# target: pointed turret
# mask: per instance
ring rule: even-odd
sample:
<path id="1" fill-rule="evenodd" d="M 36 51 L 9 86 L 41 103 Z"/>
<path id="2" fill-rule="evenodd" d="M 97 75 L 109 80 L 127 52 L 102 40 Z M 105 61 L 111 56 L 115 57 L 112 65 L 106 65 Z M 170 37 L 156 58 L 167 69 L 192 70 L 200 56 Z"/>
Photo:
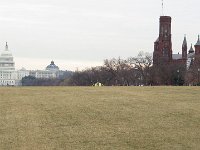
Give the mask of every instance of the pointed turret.
<path id="1" fill-rule="evenodd" d="M 185 36 L 183 41 L 182 48 L 182 57 L 183 59 L 187 59 L 187 43 L 186 36 Z"/>
<path id="2" fill-rule="evenodd" d="M 195 53 L 196 55 L 200 55 L 200 36 L 198 34 L 198 39 L 196 44 L 195 45 Z"/>
<path id="3" fill-rule="evenodd" d="M 182 47 L 187 46 L 187 43 L 186 36 L 185 34 L 183 42 Z"/>
<path id="4" fill-rule="evenodd" d="M 192 43 L 189 51 L 189 54 L 194 53 L 194 50 L 192 45 Z"/>
<path id="5" fill-rule="evenodd" d="M 200 46 L 200 35 L 198 35 L 198 39 L 196 44 L 194 45 L 196 46 Z"/>

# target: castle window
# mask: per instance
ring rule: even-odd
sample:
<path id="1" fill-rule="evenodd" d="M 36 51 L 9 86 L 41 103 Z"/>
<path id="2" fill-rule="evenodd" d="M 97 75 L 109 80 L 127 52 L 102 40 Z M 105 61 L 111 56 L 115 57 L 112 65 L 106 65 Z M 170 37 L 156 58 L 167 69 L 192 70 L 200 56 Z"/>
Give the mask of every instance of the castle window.
<path id="1" fill-rule="evenodd" d="M 163 55 L 164 57 L 168 56 L 168 52 L 167 49 L 163 49 Z"/>

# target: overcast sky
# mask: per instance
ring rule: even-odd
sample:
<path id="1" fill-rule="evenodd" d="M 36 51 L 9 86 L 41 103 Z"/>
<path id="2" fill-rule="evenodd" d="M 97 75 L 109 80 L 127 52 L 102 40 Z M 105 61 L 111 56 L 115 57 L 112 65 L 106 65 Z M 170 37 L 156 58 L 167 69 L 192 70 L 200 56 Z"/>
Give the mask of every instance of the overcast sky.
<path id="1" fill-rule="evenodd" d="M 0 52 L 4 49 L 6 40 L 14 56 L 17 70 L 24 66 L 27 69 L 43 69 L 53 60 L 62 70 L 73 70 L 103 64 L 103 60 L 107 58 L 119 57 L 124 58 L 137 55 L 139 51 L 153 52 L 153 43 L 158 36 L 159 17 L 162 13 L 161 0 L 0 0 Z M 181 52 L 181 47 L 184 35 L 187 34 L 188 44 L 196 43 L 198 34 L 200 34 L 200 14 L 199 12 L 200 0 L 165 0 L 164 14 L 172 16 L 172 29 L 173 51 L 175 53 Z"/>

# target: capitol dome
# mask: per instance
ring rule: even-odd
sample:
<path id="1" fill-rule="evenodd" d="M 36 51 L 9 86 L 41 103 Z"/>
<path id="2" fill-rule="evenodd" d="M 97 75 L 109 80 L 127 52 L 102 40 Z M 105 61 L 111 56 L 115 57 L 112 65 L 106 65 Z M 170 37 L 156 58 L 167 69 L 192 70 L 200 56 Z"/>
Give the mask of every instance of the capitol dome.
<path id="1" fill-rule="evenodd" d="M 51 61 L 51 64 L 46 67 L 46 70 L 53 71 L 59 71 L 59 67 L 55 65 L 54 61 Z"/>
<path id="2" fill-rule="evenodd" d="M 5 50 L 1 53 L 0 58 L 0 70 L 15 70 L 15 65 L 11 51 L 8 49 L 8 45 L 6 41 L 6 43 Z"/>
<path id="3" fill-rule="evenodd" d="M 12 57 L 12 54 L 10 50 L 9 52 L 7 41 L 6 43 L 5 50 L 1 53 L 1 57 Z"/>

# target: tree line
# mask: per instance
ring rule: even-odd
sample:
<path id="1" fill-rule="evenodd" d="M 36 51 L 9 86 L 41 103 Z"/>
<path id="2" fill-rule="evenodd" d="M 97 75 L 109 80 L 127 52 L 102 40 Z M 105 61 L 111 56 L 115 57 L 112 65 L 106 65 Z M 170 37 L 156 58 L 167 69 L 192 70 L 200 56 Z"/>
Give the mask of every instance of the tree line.
<path id="1" fill-rule="evenodd" d="M 22 80 L 22 85 L 27 86 L 91 86 L 98 82 L 106 86 L 133 86 L 168 85 L 188 85 L 192 83 L 194 85 L 198 85 L 199 81 L 199 76 L 200 70 L 199 68 L 199 72 L 196 72 L 197 66 L 193 65 L 190 69 L 187 69 L 185 65 L 179 64 L 180 65 L 169 64 L 167 65 L 163 63 L 158 66 L 153 66 L 153 59 L 151 54 L 142 52 L 138 52 L 140 53 L 135 57 L 130 57 L 126 59 L 117 58 L 109 59 L 104 60 L 103 65 L 101 66 L 89 68 L 81 71 L 70 72 L 66 73 L 66 75 L 61 78 L 53 79 L 37 79 L 33 77 L 24 77 Z"/>

